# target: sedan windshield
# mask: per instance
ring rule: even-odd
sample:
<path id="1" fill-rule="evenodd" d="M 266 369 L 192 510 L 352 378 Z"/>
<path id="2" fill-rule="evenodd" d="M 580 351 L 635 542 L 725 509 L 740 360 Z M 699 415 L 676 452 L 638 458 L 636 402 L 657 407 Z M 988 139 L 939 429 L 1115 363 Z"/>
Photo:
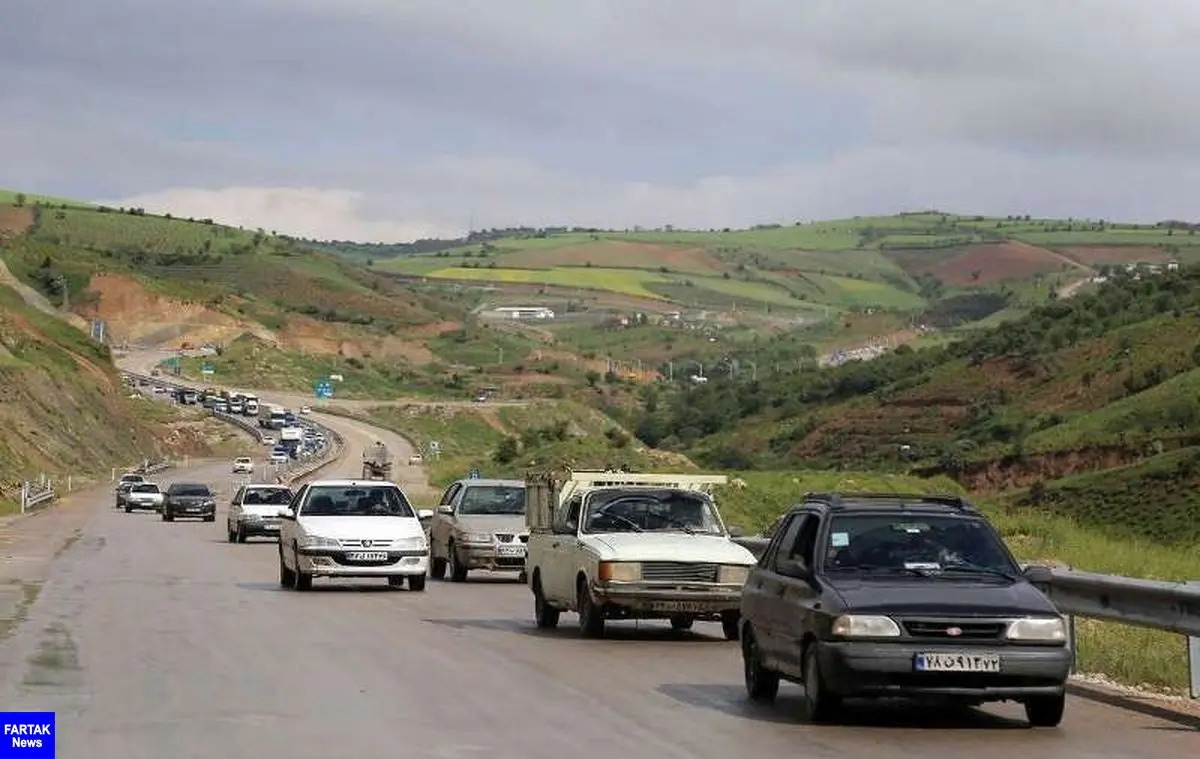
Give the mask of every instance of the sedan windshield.
<path id="1" fill-rule="evenodd" d="M 525 513 L 525 490 L 523 486 L 468 486 L 458 508 L 458 515 L 521 515 Z"/>
<path id="2" fill-rule="evenodd" d="M 172 486 L 169 491 L 171 495 L 179 496 L 200 497 L 209 497 L 212 495 L 206 485 L 192 485 L 182 484 Z"/>
<path id="3" fill-rule="evenodd" d="M 416 517 L 415 513 L 402 492 L 394 486 L 334 486 L 315 486 L 310 489 L 304 504 L 300 508 L 298 516 L 381 516 Z"/>
<path id="4" fill-rule="evenodd" d="M 677 531 L 707 534 L 725 534 L 713 502 L 702 494 L 679 490 L 637 489 L 614 489 L 592 493 L 587 503 L 583 532 L 591 533 L 618 532 Z"/>
<path id="5" fill-rule="evenodd" d="M 912 573 L 972 571 L 1015 576 L 1019 571 L 998 537 L 985 521 L 980 518 L 923 514 L 913 515 L 896 514 L 892 515 L 853 515 L 835 516 L 831 523 L 826 550 L 825 567 L 827 571 L 899 571 Z"/>
<path id="6" fill-rule="evenodd" d="M 247 490 L 242 500 L 242 505 L 287 505 L 292 501 L 293 493 L 287 488 L 256 488 Z"/>

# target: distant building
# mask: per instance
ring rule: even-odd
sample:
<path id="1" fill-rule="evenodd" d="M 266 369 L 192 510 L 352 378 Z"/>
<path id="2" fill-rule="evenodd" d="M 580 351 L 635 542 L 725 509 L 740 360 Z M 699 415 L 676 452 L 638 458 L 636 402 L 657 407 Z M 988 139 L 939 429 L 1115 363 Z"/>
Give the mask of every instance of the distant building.
<path id="1" fill-rule="evenodd" d="M 551 309 L 544 307 L 498 307 L 493 310 L 499 315 L 518 320 L 531 319 L 543 320 L 544 319 L 553 319 L 556 313 Z"/>

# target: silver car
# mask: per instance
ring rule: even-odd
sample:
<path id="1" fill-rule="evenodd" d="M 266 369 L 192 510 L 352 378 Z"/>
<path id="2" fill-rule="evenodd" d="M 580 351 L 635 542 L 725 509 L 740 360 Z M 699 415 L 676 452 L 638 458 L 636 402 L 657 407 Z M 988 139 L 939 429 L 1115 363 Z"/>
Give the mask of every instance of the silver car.
<path id="1" fill-rule="evenodd" d="M 463 582 L 470 570 L 514 571 L 519 573 L 523 582 L 528 535 L 525 519 L 525 483 L 521 480 L 481 479 L 465 479 L 454 482 L 445 492 L 430 525 L 431 574 L 436 579 L 443 579 L 448 571 L 453 582 Z"/>

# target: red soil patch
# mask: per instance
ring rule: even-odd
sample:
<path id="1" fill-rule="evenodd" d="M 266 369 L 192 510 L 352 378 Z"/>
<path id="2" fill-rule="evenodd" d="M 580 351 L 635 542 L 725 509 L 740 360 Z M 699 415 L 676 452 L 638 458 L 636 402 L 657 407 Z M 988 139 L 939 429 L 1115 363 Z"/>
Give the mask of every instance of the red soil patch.
<path id="1" fill-rule="evenodd" d="M 1120 264 L 1140 262 L 1155 263 L 1165 263 L 1175 259 L 1167 252 L 1151 246 L 1072 246 L 1059 248 L 1063 254 L 1086 265 Z"/>
<path id="2" fill-rule="evenodd" d="M 462 329 L 463 325 L 459 322 L 451 321 L 442 321 L 408 328 L 404 331 L 407 337 L 416 338 L 433 338 L 450 332 L 454 332 Z"/>
<path id="3" fill-rule="evenodd" d="M 33 209 L 28 207 L 17 207 L 9 205 L 0 205 L 0 240 L 11 239 L 25 233 L 32 226 L 34 219 Z"/>
<path id="4" fill-rule="evenodd" d="M 397 336 L 382 337 L 365 335 L 340 327 L 306 317 L 291 315 L 286 326 L 279 334 L 279 343 L 282 348 L 314 354 L 337 355 L 356 358 L 399 359 L 415 364 L 423 365 L 433 361 L 433 356 L 423 344 L 407 340 Z"/>
<path id="5" fill-rule="evenodd" d="M 241 321 L 197 303 L 181 302 L 150 292 L 131 276 L 116 274 L 96 274 L 91 280 L 87 289 L 99 296 L 95 305 L 89 307 L 84 315 L 106 320 L 113 337 L 132 341 L 175 346 L 182 342 L 198 344 L 231 340 L 247 332 L 269 339 L 270 333 L 260 326 Z"/>
<path id="6" fill-rule="evenodd" d="M 940 261 L 929 269 L 931 273 L 946 284 L 963 286 L 991 284 L 1006 280 L 1017 280 L 1030 278 L 1038 274 L 1062 271 L 1065 261 L 1052 251 L 1021 243 L 1010 242 L 971 246 L 959 255 Z M 978 271 L 978 278 L 973 276 Z"/>
<path id="7" fill-rule="evenodd" d="M 722 273 L 729 267 L 704 248 L 605 240 L 554 248 L 529 250 L 505 254 L 498 259 L 497 266 L 532 268 L 549 268 L 563 266 L 584 266 L 589 263 L 595 267 L 656 270 L 661 267 L 673 272 L 684 272 L 702 274 Z"/>

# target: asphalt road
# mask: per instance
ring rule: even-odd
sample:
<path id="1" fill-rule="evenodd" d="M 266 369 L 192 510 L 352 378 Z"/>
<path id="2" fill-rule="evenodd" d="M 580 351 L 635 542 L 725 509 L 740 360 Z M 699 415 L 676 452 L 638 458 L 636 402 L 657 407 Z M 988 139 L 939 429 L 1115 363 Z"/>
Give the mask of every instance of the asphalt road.
<path id="1" fill-rule="evenodd" d="M 0 644 L 0 703 L 6 709 L 57 710 L 61 759 L 172 759 L 277 756 L 301 759 L 489 756 L 540 759 L 731 757 L 747 756 L 1012 759 L 1016 756 L 1092 759 L 1193 756 L 1198 744 L 1195 730 L 1077 698 L 1059 730 L 1028 730 L 1015 707 L 940 713 L 910 707 L 854 711 L 847 726 L 809 726 L 797 719 L 799 688 L 786 685 L 776 706 L 756 709 L 744 703 L 737 645 L 722 640 L 716 625 L 698 624 L 694 634 L 674 635 L 661 624 L 614 624 L 612 640 L 582 641 L 569 614 L 552 634 L 535 632 L 529 592 L 511 580 L 484 578 L 463 584 L 432 582 L 424 593 L 321 581 L 305 595 L 279 588 L 275 545 L 268 541 L 228 544 L 223 531 L 224 508 L 234 483 L 225 461 L 196 470 L 163 473 L 162 480 L 199 479 L 222 491 L 217 521 L 162 523 L 155 514 L 117 512 L 107 498 L 92 505 L 76 540 L 52 562 L 41 594 L 14 635 Z"/>

